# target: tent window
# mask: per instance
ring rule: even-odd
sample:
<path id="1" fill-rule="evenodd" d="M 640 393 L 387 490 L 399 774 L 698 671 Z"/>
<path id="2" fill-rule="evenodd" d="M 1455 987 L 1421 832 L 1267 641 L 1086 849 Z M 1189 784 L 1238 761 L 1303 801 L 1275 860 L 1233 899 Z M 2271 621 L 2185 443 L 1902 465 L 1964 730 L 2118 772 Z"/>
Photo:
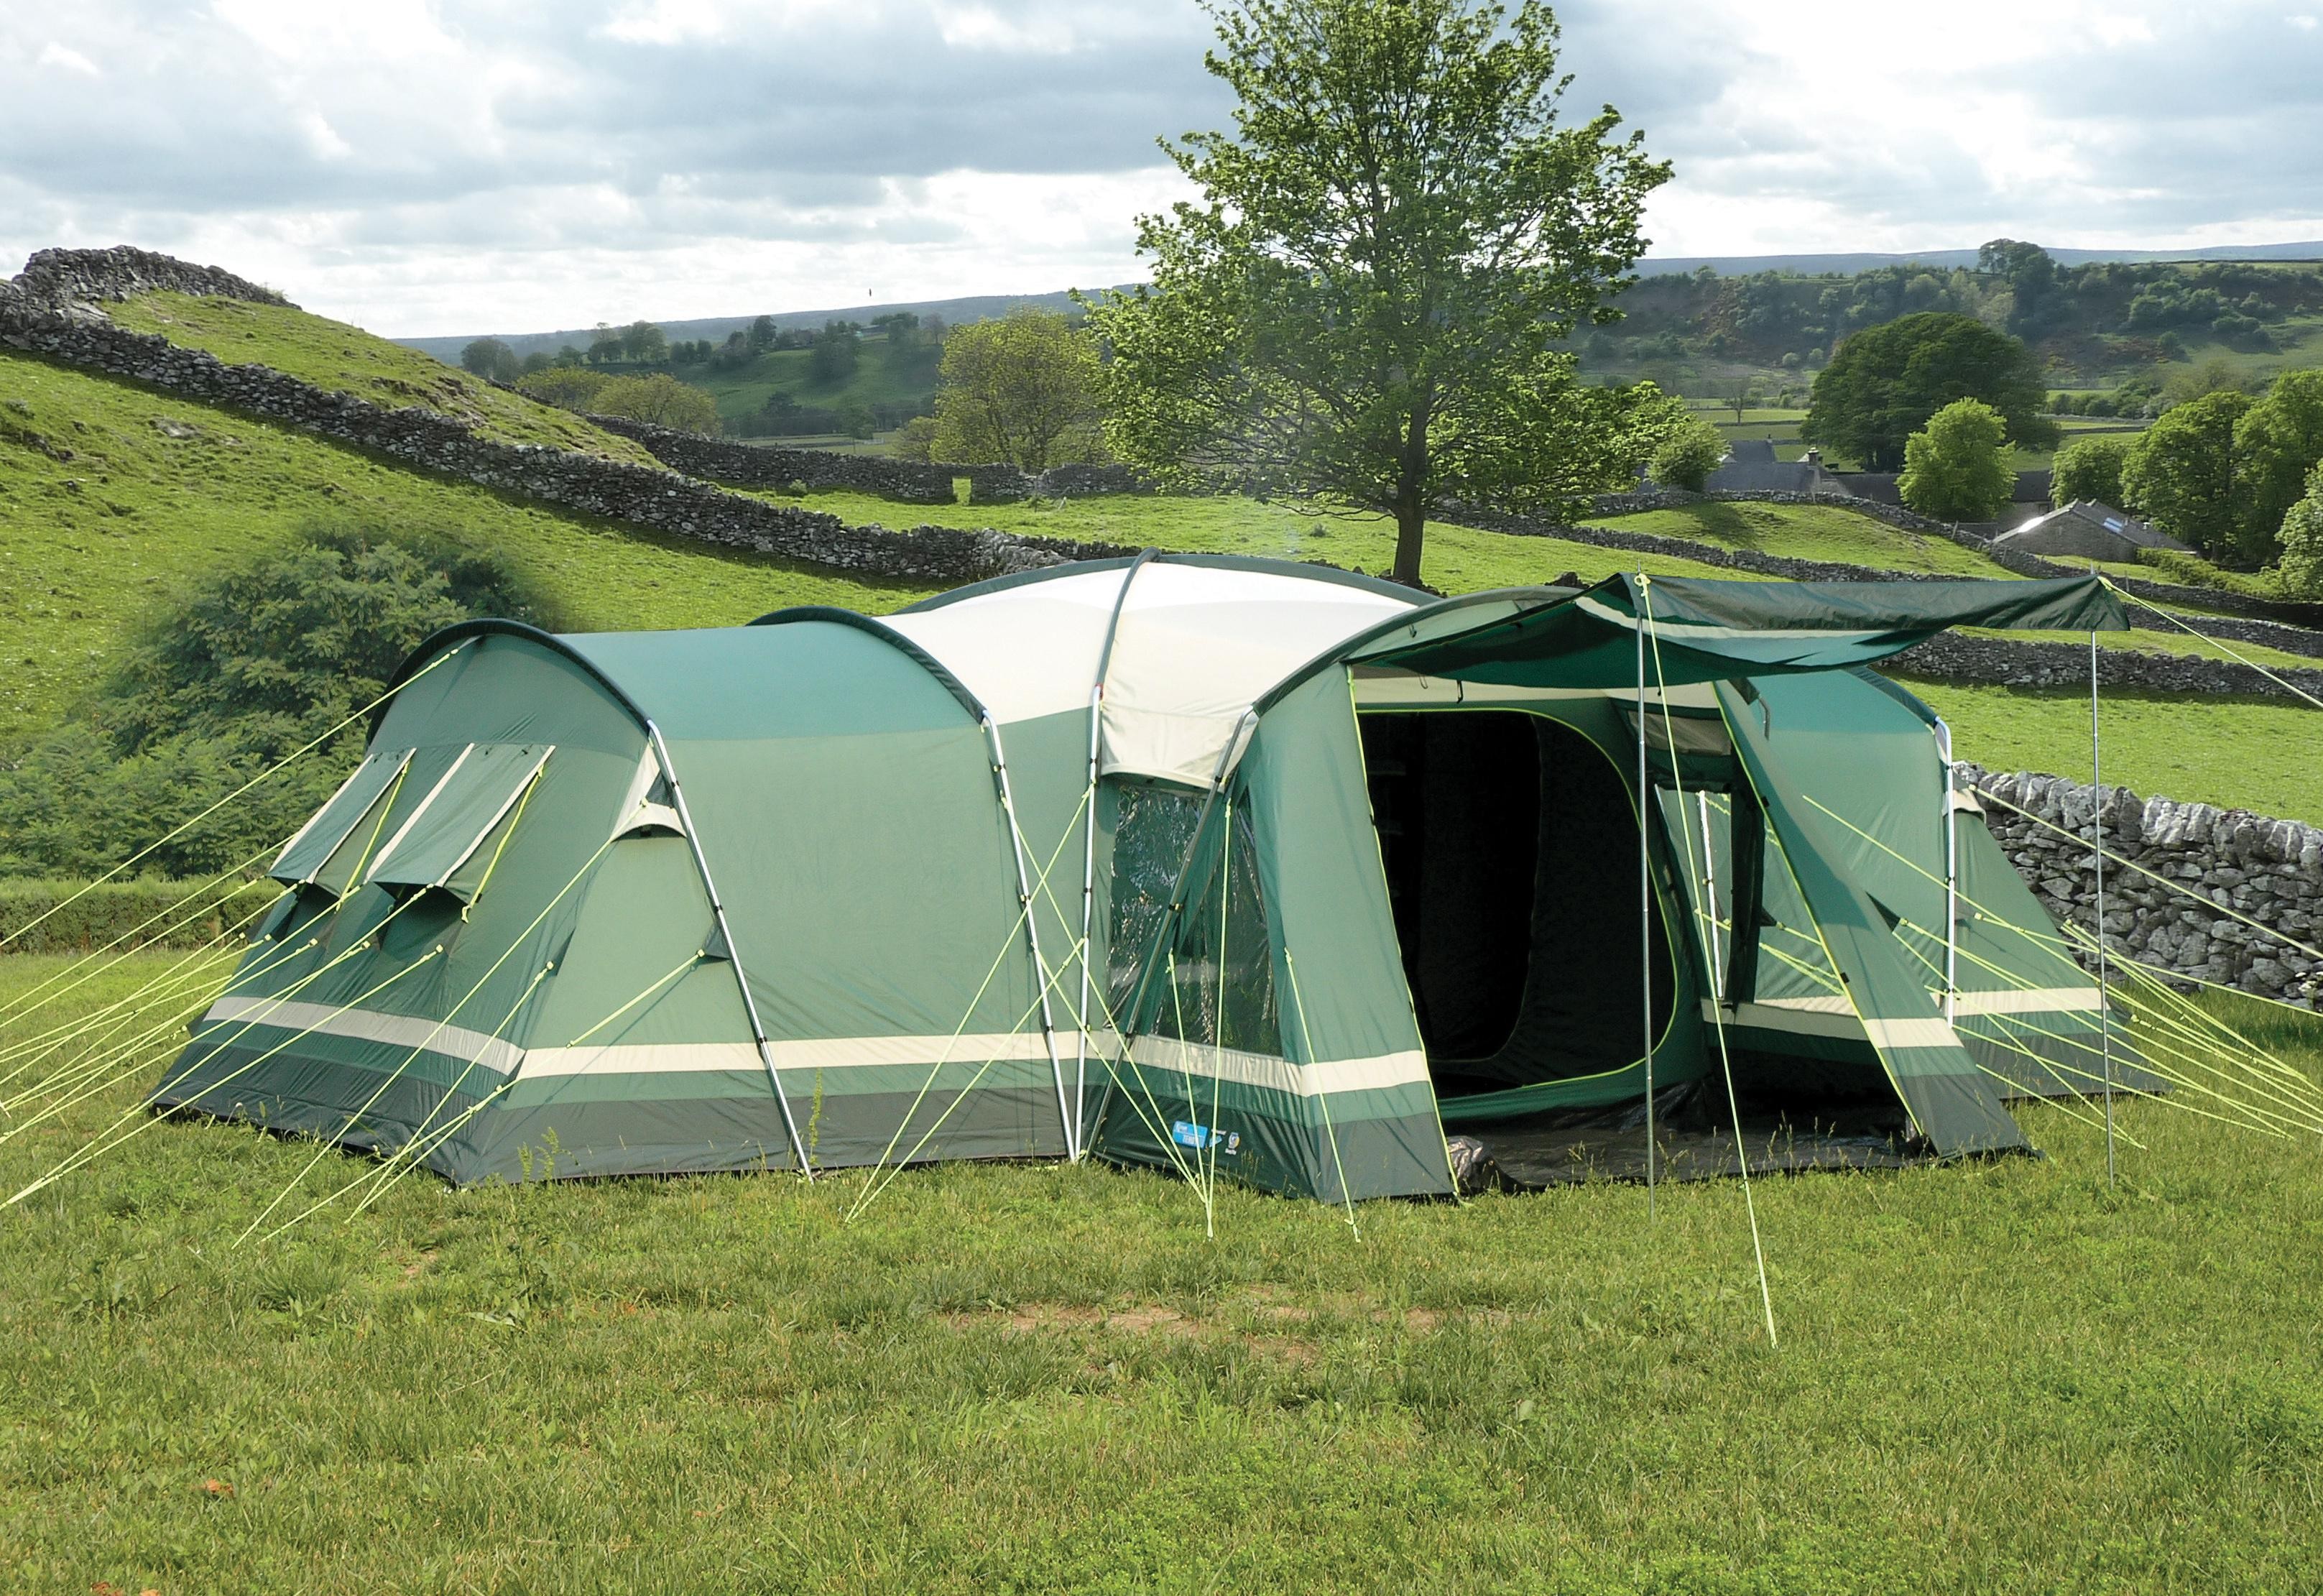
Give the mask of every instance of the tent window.
<path id="1" fill-rule="evenodd" d="M 510 821 L 521 798 L 553 751 L 548 746 L 475 744 L 463 750 L 437 783 L 402 820 L 370 872 L 367 881 L 393 890 L 442 889 L 464 903 L 472 900 L 489 868 L 492 851 L 482 846 Z"/>
<path id="2" fill-rule="evenodd" d="M 372 835 L 386 805 L 393 802 L 397 780 L 413 759 L 412 749 L 370 753 L 335 793 L 293 838 L 268 872 L 271 877 L 288 885 L 320 885 L 334 896 L 342 891 L 362 860 L 344 845 L 377 841 Z"/>
<path id="3" fill-rule="evenodd" d="M 1393 916 L 1419 1027 L 1440 1096 L 1458 1096 L 1598 1073 L 1627 1065 L 1639 1057 L 1641 988 L 1637 820 L 1627 784 L 1609 757 L 1583 734 L 1548 719 L 1512 711 L 1365 712 L 1360 723 Z M 1666 1026 L 1672 998 L 1666 932 L 1657 909 L 1651 928 L 1656 1031 Z"/>
<path id="4" fill-rule="evenodd" d="M 613 836 L 618 839 L 636 836 L 684 835 L 684 827 L 675 803 L 674 794 L 653 748 L 645 750 L 618 813 Z"/>
<path id="5" fill-rule="evenodd" d="M 1204 796 L 1165 789 L 1125 786 L 1117 790 L 1107 997 L 1117 1018 L 1136 1031 L 1239 1051 L 1282 1055 L 1270 922 L 1258 868 L 1255 836 L 1245 810 L 1218 803 L 1203 826 Z M 1164 935 L 1138 1016 L 1125 1014 L 1157 938 Z M 1183 910 L 1171 923 L 1168 907 L 1191 849 Z"/>

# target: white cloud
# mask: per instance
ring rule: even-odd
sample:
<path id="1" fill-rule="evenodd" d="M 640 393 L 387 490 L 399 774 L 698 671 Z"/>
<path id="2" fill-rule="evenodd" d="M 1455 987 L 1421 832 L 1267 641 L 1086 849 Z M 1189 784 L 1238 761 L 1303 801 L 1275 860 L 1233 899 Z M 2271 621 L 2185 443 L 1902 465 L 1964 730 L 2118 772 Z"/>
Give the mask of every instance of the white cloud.
<path id="1" fill-rule="evenodd" d="M 212 260 L 272 282 L 312 307 L 394 333 L 685 316 L 1134 280 L 1133 219 L 1180 192 L 1152 139 L 1230 121 L 1222 89 L 1200 68 L 1209 27 L 1193 0 L 377 0 L 346 6 L 297 0 L 81 0 L 72 7 L 0 7 L 0 256 L 52 244 L 134 242 Z M 1965 246 L 2004 234 L 2065 246 L 2254 242 L 2323 234 L 2323 169 L 2311 157 L 2323 96 L 2323 28 L 2266 0 L 1960 0 L 1931 13 L 1834 0 L 1569 0 L 1561 8 L 1575 115 L 1611 99 L 1678 170 L 1648 213 L 1657 252 L 1695 254 Z"/>
<path id="2" fill-rule="evenodd" d="M 37 58 L 37 65 L 43 68 L 57 68 L 91 78 L 101 77 L 100 70 L 89 58 L 51 40 L 44 45 Z"/>

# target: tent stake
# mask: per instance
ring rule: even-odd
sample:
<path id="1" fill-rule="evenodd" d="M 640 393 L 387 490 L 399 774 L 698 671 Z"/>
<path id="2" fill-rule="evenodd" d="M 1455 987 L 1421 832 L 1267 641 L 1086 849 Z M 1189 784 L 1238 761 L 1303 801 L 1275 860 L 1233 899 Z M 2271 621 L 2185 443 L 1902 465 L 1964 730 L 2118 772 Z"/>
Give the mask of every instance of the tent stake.
<path id="1" fill-rule="evenodd" d="M 1647 808 L 1651 797 L 1648 760 L 1646 694 L 1645 629 L 1643 620 L 1633 618 L 1636 633 L 1638 773 L 1638 792 L 1642 1017 L 1644 1045 L 1646 1174 L 1649 1221 L 1656 1215 L 1656 1130 L 1654 1117 L 1654 1039 L 1652 1014 L 1651 885 Z M 1641 590 L 1648 580 L 1642 574 L 1637 580 Z"/>
<path id="2" fill-rule="evenodd" d="M 2098 1014 L 2104 1097 L 2107 1185 L 2112 1188 L 2116 1179 L 2113 1069 L 2110 1050 L 2109 1003 L 2105 925 L 2104 852 L 2102 834 L 2103 806 L 2098 704 L 2099 653 L 2098 634 L 2093 628 L 2089 636 L 2092 767 L 2092 799 L 2091 836 L 2095 875 L 2096 934 L 2099 1004 Z"/>
<path id="3" fill-rule="evenodd" d="M 785 1091 L 741 959 L 739 948 L 733 936 L 666 745 L 656 723 L 649 719 L 644 722 L 657 757 L 712 911 L 719 935 L 735 977 L 759 1056 L 766 1069 L 803 1178 L 812 1182 L 813 1176 L 808 1153 Z"/>

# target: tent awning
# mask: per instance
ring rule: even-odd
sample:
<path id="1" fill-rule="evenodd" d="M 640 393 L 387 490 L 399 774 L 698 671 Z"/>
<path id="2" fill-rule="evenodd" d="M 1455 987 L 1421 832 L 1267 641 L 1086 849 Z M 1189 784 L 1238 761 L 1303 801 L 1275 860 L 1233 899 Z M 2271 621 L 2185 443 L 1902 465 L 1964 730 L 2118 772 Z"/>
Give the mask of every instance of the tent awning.
<path id="1" fill-rule="evenodd" d="M 1351 663 L 1392 666 L 1437 676 L 1510 685 L 1603 689 L 1636 683 L 1640 617 L 1654 659 L 1648 668 L 1657 681 L 1674 684 L 1871 664 L 1901 652 L 1953 626 L 2096 630 L 2126 628 L 2126 612 L 2098 575 L 2041 581 L 1951 581 L 1823 583 L 1709 581 L 1624 575 L 1587 590 L 1463 630 L 1415 642 L 1391 637 L 1351 656 Z"/>

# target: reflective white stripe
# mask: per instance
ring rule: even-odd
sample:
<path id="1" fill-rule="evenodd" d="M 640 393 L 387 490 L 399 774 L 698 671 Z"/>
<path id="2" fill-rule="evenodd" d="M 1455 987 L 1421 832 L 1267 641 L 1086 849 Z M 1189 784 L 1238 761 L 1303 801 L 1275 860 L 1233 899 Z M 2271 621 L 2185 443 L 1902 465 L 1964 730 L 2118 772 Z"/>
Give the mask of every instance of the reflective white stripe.
<path id="1" fill-rule="evenodd" d="M 1417 1050 L 1377 1057 L 1298 1064 L 1280 1058 L 1152 1036 L 1139 1036 L 1132 1042 L 1132 1059 L 1144 1067 L 1304 1096 L 1384 1088 L 1428 1082 L 1430 1078 L 1424 1053 Z"/>
<path id="2" fill-rule="evenodd" d="M 1938 1018 L 1888 1020 L 1868 1019 L 1862 1022 L 1874 1045 L 1884 1050 L 1958 1047 L 1959 1040 L 1950 1022 Z"/>
<path id="3" fill-rule="evenodd" d="M 1964 991 L 1955 994 L 1954 1013 L 1960 1014 L 2014 1014 L 2065 1012 L 2095 1012 L 2102 1005 L 2098 990 L 2093 986 L 1977 992 Z"/>
<path id="4" fill-rule="evenodd" d="M 249 1017 L 252 1023 L 282 1030 L 314 1032 L 409 1049 L 418 1049 L 475 1063 L 504 1075 L 515 1069 L 523 1053 L 517 1046 L 487 1035 L 428 1019 L 294 1001 L 278 1003 L 262 996 L 228 996 L 220 998 L 203 1018 L 202 1030 Z"/>
<path id="5" fill-rule="evenodd" d="M 776 1068 L 783 1072 L 838 1070 L 887 1066 L 932 1068 L 941 1062 L 974 1066 L 995 1060 L 1048 1060 L 1047 1044 L 1041 1032 L 1011 1033 L 968 1033 L 958 1036 L 904 1036 L 777 1041 L 768 1044 Z M 591 1045 L 532 1049 L 524 1056 L 524 1078 L 583 1074 L 664 1073 L 727 1070 L 765 1071 L 756 1046 L 749 1041 Z"/>
<path id="6" fill-rule="evenodd" d="M 1864 1027 L 1844 998 L 1805 997 L 1752 1002 L 1722 1009 L 1727 1023 L 1797 1034 L 1865 1040 Z M 1718 1009 L 1706 998 L 1701 1003 L 1703 1020 L 1713 1021 Z"/>

